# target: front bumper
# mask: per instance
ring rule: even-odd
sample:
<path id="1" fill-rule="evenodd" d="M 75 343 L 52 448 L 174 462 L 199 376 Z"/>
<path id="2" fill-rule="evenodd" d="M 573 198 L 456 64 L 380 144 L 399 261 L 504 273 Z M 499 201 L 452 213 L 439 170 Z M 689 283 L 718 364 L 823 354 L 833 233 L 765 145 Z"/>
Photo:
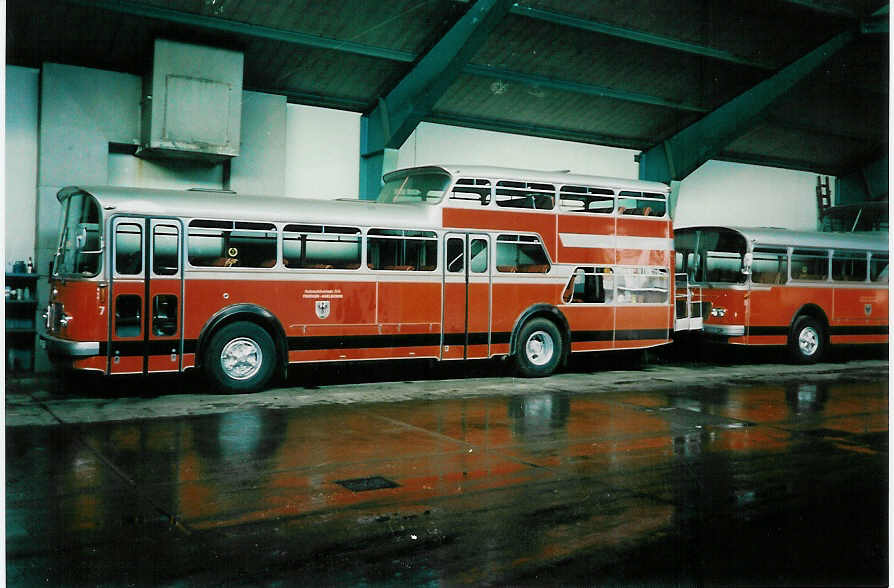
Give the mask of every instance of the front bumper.
<path id="1" fill-rule="evenodd" d="M 49 335 L 45 333 L 40 333 L 41 344 L 47 351 L 50 356 L 69 358 L 80 358 L 96 356 L 100 354 L 100 343 L 95 341 L 82 342 L 63 339 Z"/>
<path id="2" fill-rule="evenodd" d="M 745 336 L 745 325 L 724 325 L 704 324 L 703 329 L 706 334 L 723 336 L 726 337 L 730 337 Z"/>

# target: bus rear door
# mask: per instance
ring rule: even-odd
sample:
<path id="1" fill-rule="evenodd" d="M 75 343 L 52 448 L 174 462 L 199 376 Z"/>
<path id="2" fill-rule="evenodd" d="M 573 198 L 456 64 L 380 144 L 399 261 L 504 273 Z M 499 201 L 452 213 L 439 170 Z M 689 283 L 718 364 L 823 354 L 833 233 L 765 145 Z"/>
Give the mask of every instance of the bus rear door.
<path id="1" fill-rule="evenodd" d="M 178 220 L 125 217 L 118 217 L 113 220 L 112 266 L 110 291 L 111 307 L 108 351 L 109 357 L 109 373 L 118 374 L 133 373 L 176 372 L 182 369 L 182 323 L 183 305 L 182 230 Z"/>
<path id="2" fill-rule="evenodd" d="M 441 352 L 441 359 L 469 359 L 489 357 L 490 347 L 491 302 L 490 255 L 490 240 L 488 235 L 472 233 L 448 233 L 445 237 L 444 256 L 444 314 L 442 324 L 443 342 Z"/>

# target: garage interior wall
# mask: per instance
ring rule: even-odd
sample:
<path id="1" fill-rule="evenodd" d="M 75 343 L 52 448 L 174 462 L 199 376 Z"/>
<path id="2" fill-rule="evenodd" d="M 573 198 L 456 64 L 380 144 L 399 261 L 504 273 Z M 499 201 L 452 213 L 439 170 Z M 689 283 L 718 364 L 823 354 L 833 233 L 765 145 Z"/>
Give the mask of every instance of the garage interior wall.
<path id="1" fill-rule="evenodd" d="M 87 68 L 46 63 L 40 71 L 6 65 L 6 262 L 33 256 L 38 272 L 45 273 L 55 250 L 60 208 L 55 196 L 60 187 L 73 184 L 113 184 L 155 188 L 224 187 L 227 175 L 222 164 L 142 159 L 120 149 L 120 145 L 137 145 L 140 138 L 140 104 L 142 81 L 139 76 Z M 228 185 L 239 193 L 282 195 L 306 198 L 357 197 L 358 190 L 360 118 L 359 113 L 288 104 L 283 96 L 244 91 L 240 155 L 232 160 Z M 681 183 L 675 225 L 720 224 L 769 225 L 811 230 L 816 227 L 815 174 L 713 161 L 706 164 Z M 399 167 L 434 163 L 483 164 L 551 170 L 568 169 L 578 173 L 636 178 L 638 170 L 633 150 L 621 149 L 426 123 L 421 123 L 399 151 Z M 45 280 L 38 287 L 38 308 L 44 308 L 48 297 Z M 36 369 L 47 369 L 47 360 L 38 353 Z"/>

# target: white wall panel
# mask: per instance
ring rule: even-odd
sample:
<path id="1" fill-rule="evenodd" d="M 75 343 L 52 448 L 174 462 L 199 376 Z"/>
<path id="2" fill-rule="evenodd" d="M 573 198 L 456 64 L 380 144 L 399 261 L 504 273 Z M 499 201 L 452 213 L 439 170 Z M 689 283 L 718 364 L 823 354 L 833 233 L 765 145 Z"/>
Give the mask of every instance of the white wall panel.
<path id="1" fill-rule="evenodd" d="M 36 191 L 37 181 L 39 70 L 8 66 L 5 70 L 6 81 L 5 96 L 5 167 L 4 171 L 5 211 L 5 261 L 24 260 L 34 256 L 36 233 Z"/>
<path id="2" fill-rule="evenodd" d="M 289 104 L 287 110 L 287 130 L 285 195 L 300 198 L 326 199 L 342 197 L 357 197 L 359 190 L 359 165 L 360 113 Z"/>

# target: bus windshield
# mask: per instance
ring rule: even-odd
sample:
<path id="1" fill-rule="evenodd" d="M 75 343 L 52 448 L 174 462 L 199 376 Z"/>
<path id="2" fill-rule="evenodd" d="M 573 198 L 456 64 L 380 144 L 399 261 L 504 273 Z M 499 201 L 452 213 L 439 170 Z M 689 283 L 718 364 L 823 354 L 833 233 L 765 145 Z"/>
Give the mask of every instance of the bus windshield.
<path id="1" fill-rule="evenodd" d="M 93 198 L 79 191 L 66 199 L 58 253 L 54 262 L 53 275 L 61 275 L 90 277 L 95 276 L 100 272 L 102 255 L 99 205 Z"/>
<path id="2" fill-rule="evenodd" d="M 377 198 L 377 202 L 384 203 L 401 203 L 420 202 L 428 204 L 435 204 L 440 203 L 451 177 L 445 173 L 427 172 L 425 173 L 410 173 L 389 177 L 382 188 Z"/>
<path id="3" fill-rule="evenodd" d="M 689 233 L 685 232 L 678 234 L 676 243 L 677 257 L 677 271 L 687 273 L 692 281 L 703 283 L 709 282 L 718 283 L 745 283 L 746 275 L 742 271 L 744 257 L 748 247 L 743 236 L 737 232 L 725 230 L 700 230 Z"/>

